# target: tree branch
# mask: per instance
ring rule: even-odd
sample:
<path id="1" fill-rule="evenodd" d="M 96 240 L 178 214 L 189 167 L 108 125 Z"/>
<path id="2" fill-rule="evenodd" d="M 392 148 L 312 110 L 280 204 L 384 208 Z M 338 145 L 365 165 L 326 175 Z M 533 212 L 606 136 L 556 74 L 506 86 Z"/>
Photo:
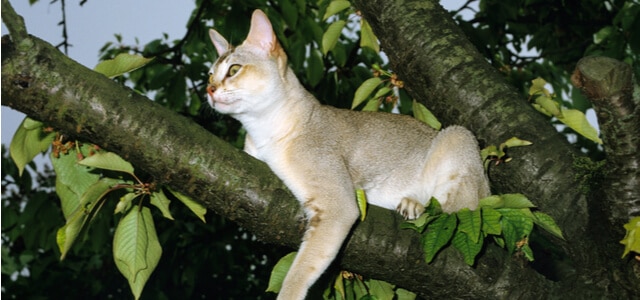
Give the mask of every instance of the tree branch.
<path id="1" fill-rule="evenodd" d="M 28 35 L 24 21 L 24 20 L 21 16 L 17 14 L 8 0 L 2 0 L 1 4 L 2 4 L 1 14 L 3 23 L 6 25 L 9 32 L 16 43 L 18 43 L 28 37 Z"/>
<path id="2" fill-rule="evenodd" d="M 2 40 L 2 93 L 3 103 L 78 139 L 90 141 L 119 154 L 150 175 L 160 184 L 166 183 L 203 203 L 210 209 L 250 230 L 261 240 L 297 247 L 304 229 L 303 215 L 298 203 L 282 183 L 263 163 L 252 158 L 215 137 L 193 122 L 153 102 L 123 86 L 70 60 L 52 46 L 32 36 L 29 51 L 17 51 L 16 46 L 5 36 Z M 467 268 L 461 258 L 450 259 L 452 265 L 438 264 L 427 266 L 424 262 L 418 235 L 411 231 L 398 229 L 400 220 L 395 212 L 371 207 L 369 219 L 355 229 L 351 240 L 346 247 L 343 263 L 365 274 L 409 287 L 418 278 L 424 278 L 423 273 L 432 273 L 431 277 L 447 274 L 455 277 L 455 269 L 450 269 L 451 265 Z M 407 283 L 398 280 L 396 275 L 383 274 L 394 268 L 380 268 L 380 262 L 393 266 L 403 266 L 403 277 L 412 280 Z M 505 261 L 504 253 L 500 252 L 499 261 Z M 491 272 L 496 272 L 501 268 L 492 268 Z M 362 256 L 370 260 L 363 263 Z M 441 257 L 451 256 L 451 251 Z M 371 247 L 372 242 L 380 246 Z"/>
<path id="3" fill-rule="evenodd" d="M 618 231 L 614 224 L 607 222 L 599 200 L 582 194 L 575 180 L 577 173 L 574 167 L 574 159 L 584 157 L 560 135 L 541 114 L 535 111 L 522 95 L 506 82 L 503 76 L 491 67 L 468 40 L 443 8 L 435 1 L 418 1 L 355 0 L 354 4 L 371 25 L 389 59 L 393 69 L 400 77 L 405 79 L 405 86 L 410 94 L 428 107 L 446 124 L 462 124 L 474 131 L 482 142 L 496 145 L 514 136 L 533 142 L 532 146 L 510 149 L 513 162 L 491 169 L 491 187 L 498 193 L 520 192 L 526 195 L 543 211 L 552 215 L 567 236 L 567 243 L 553 241 L 562 246 L 570 266 L 566 276 L 583 273 L 590 273 L 589 266 L 612 264 L 628 273 L 629 279 L 634 278 L 630 266 L 609 258 L 619 256 L 619 250 L 614 247 L 622 236 L 615 236 Z M 560 280 L 575 280 L 569 277 Z M 612 284 L 616 279 L 608 278 Z M 599 274 L 606 277 L 611 275 Z"/>
<path id="4" fill-rule="evenodd" d="M 633 216 L 640 215 L 640 154 L 638 150 L 640 146 L 640 98 L 633 99 L 633 74 L 630 66 L 626 64 L 610 58 L 602 57 L 586 57 L 579 61 L 572 77 L 572 83 L 583 91 L 591 101 L 597 114 L 607 157 L 607 170 L 603 184 L 604 194 L 612 223 L 619 225 L 626 223 Z"/>
<path id="5" fill-rule="evenodd" d="M 294 246 L 298 245 L 304 229 L 304 221 L 298 203 L 267 166 L 223 142 L 191 121 L 70 60 L 50 45 L 36 38 L 28 37 L 29 43 L 15 43 L 3 36 L 2 43 L 2 73 L 1 84 L 3 103 L 80 139 L 91 141 L 119 154 L 150 175 L 159 183 L 165 183 L 193 197 L 217 213 L 240 224 L 262 240 Z M 518 128 L 543 124 L 529 114 L 515 92 L 499 83 L 501 79 L 483 67 L 483 58 L 464 49 L 443 62 L 451 67 L 443 71 L 441 63 L 425 60 L 435 57 L 418 55 L 423 44 L 401 21 L 405 19 L 414 26 L 435 15 L 434 20 L 443 19 L 444 11 L 419 10 L 406 12 L 395 7 L 396 19 L 387 17 L 388 24 L 372 18 L 376 31 L 382 26 L 397 27 L 402 34 L 394 43 L 398 46 L 408 44 L 414 47 L 409 53 L 388 51 L 404 78 L 412 78 L 411 93 L 427 100 L 420 84 L 426 84 L 426 95 L 448 96 L 438 110 L 449 113 L 447 121 L 471 125 L 481 137 L 501 140 L 514 134 L 542 145 L 527 150 L 535 153 L 518 152 L 514 156 L 523 158 L 517 167 L 505 168 L 497 174 L 499 190 L 507 191 L 507 184 L 521 183 L 516 189 L 522 188 L 527 194 L 537 197 L 552 196 L 538 201 L 539 205 L 560 220 L 565 232 L 569 232 L 569 243 L 563 245 L 571 255 L 572 263 L 600 263 L 602 253 L 585 232 L 575 229 L 588 219 L 583 197 L 565 194 L 576 190 L 568 184 L 562 185 L 569 192 L 559 192 L 558 187 L 542 183 L 530 184 L 536 180 L 558 178 L 567 163 L 540 160 L 539 156 L 552 156 L 548 147 L 557 144 L 559 153 L 572 153 L 566 143 L 553 142 L 562 138 Z M 571 293 L 510 257 L 497 247 L 489 245 L 474 268 L 468 267 L 454 250 L 444 250 L 431 265 L 425 265 L 418 236 L 411 231 L 398 229 L 399 217 L 392 211 L 371 207 L 366 221 L 358 224 L 346 246 L 341 262 L 343 266 L 367 276 L 388 281 L 411 289 L 426 297 L 437 295 L 473 298 L 483 297 L 496 298 L 520 297 L 532 292 L 547 291 L 556 295 Z M 615 288 L 603 289 L 577 277 L 565 277 L 583 295 L 606 295 L 618 292 Z M 391 32 L 385 36 L 377 31 L 384 45 L 390 45 Z M 480 109 L 495 111 L 490 116 L 480 113 Z M 466 68 L 473 75 L 467 75 L 459 69 Z M 409 59 L 416 59 L 418 64 L 407 64 Z M 517 175 L 506 183 L 506 176 Z M 482 88 L 488 90 L 488 96 L 481 93 Z M 464 85 L 468 79 L 476 85 Z M 499 89 L 486 88 L 498 84 Z M 519 105 L 506 103 L 505 98 Z"/>

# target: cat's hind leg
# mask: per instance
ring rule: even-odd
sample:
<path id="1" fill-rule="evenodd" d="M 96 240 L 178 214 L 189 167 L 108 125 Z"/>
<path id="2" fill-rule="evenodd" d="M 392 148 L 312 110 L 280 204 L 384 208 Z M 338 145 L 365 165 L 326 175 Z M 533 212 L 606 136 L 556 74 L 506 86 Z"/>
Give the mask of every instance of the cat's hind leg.
<path id="1" fill-rule="evenodd" d="M 410 220 L 418 218 L 424 211 L 425 209 L 424 205 L 418 201 L 412 198 L 404 197 L 398 205 L 396 209 L 397 212 L 402 215 L 405 219 Z"/>

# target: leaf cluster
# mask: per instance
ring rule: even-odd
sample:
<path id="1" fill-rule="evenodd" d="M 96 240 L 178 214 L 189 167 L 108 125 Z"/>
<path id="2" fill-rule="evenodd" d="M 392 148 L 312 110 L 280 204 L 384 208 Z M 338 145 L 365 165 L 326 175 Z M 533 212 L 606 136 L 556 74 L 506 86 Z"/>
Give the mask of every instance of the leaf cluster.
<path id="1" fill-rule="evenodd" d="M 555 101 L 555 97 L 545 86 L 547 83 L 543 78 L 537 78 L 532 80 L 532 84 L 529 90 L 529 98 L 534 101 L 532 104 L 535 109 L 549 117 L 554 117 L 559 121 L 573 130 L 580 135 L 598 144 L 602 144 L 602 140 L 598 136 L 598 132 L 588 121 L 584 113 L 576 109 L 569 109 L 561 106 L 559 102 Z"/>
<path id="2" fill-rule="evenodd" d="M 346 271 L 338 271 L 330 277 L 331 279 L 322 294 L 322 299 L 331 300 L 366 300 L 370 299 L 389 300 L 395 299 L 398 300 L 412 300 L 416 299 L 416 294 L 383 281 L 371 279 L 364 279 L 361 275 Z M 298 252 L 291 252 L 280 259 L 273 268 L 269 281 L 267 292 L 278 293 L 282 286 L 283 281 L 292 264 Z"/>
<path id="3" fill-rule="evenodd" d="M 51 161 L 56 174 L 56 192 L 59 196 L 62 210 L 66 223 L 57 231 L 56 240 L 61 254 L 60 259 L 64 259 L 79 236 L 89 225 L 107 201 L 119 197 L 114 213 L 120 213 L 124 215 L 117 225 L 113 239 L 113 253 L 116 266 L 128 280 L 134 297 L 139 300 L 143 288 L 159 261 L 162 251 L 149 207 L 143 206 L 145 196 L 149 196 L 151 205 L 157 207 L 165 218 L 173 220 L 169 207 L 170 201 L 161 189 L 149 183 L 144 183 L 135 175 L 133 166 L 114 153 L 104 151 L 94 145 L 72 142 L 63 144 L 59 142 L 63 137 L 58 133 L 58 143 L 54 143 L 54 147 L 58 147 L 51 152 Z M 43 124 L 27 118 L 18 129 L 12 144 L 11 151 L 13 157 L 17 157 L 22 160 L 14 160 L 21 173 L 27 161 L 23 158 L 35 156 L 28 145 L 51 143 L 51 134 L 41 135 L 32 132 L 43 132 Z M 206 209 L 198 203 L 179 193 L 172 192 L 174 198 L 180 200 L 203 221 Z M 41 152 L 47 149 L 37 148 Z"/>
<path id="4" fill-rule="evenodd" d="M 490 238 L 499 246 L 507 249 L 509 253 L 523 255 L 529 262 L 534 260 L 533 252 L 528 243 L 528 239 L 535 224 L 558 238 L 563 238 L 561 231 L 552 218 L 547 214 L 530 209 L 535 207 L 523 194 L 504 194 L 502 195 L 493 195 L 480 200 L 480 204 L 477 210 L 464 209 L 451 214 L 443 213 L 437 199 L 432 198 L 423 215 L 415 220 L 408 221 L 403 224 L 404 228 L 413 229 L 421 234 L 423 247 L 425 254 L 425 262 L 430 263 L 441 249 L 450 244 L 462 254 L 466 263 L 471 266 L 475 263 L 475 259 L 482 249 L 486 239 Z"/>
<path id="5" fill-rule="evenodd" d="M 556 100 L 563 107 L 585 113 L 592 105 L 578 89 L 572 87 L 570 77 L 578 60 L 586 56 L 604 56 L 617 59 L 631 65 L 637 79 L 640 74 L 640 33 L 636 28 L 640 28 L 640 5 L 637 1 L 623 0 L 604 1 L 592 0 L 574 2 L 547 0 L 535 1 L 517 0 L 515 1 L 468 1 L 461 7 L 451 13 L 460 27 L 476 47 L 495 68 L 500 70 L 511 83 L 526 93 L 532 80 L 539 77 L 545 78 L 553 91 L 560 98 Z M 576 143 L 594 159 L 603 158 L 602 149 L 591 141 L 578 134 Z M 570 128 L 562 132 L 568 136 L 574 133 Z"/>

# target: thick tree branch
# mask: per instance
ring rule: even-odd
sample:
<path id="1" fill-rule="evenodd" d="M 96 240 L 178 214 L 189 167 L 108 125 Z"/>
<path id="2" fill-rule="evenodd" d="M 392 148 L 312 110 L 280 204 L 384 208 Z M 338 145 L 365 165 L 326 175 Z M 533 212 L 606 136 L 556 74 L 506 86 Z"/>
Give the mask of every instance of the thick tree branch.
<path id="1" fill-rule="evenodd" d="M 34 37 L 27 37 L 23 43 L 15 43 L 5 37 L 2 41 L 2 93 L 3 103 L 76 137 L 96 143 L 121 155 L 161 183 L 165 183 L 197 199 L 222 216 L 236 221 L 263 240 L 295 246 L 299 243 L 304 224 L 301 211 L 296 201 L 266 165 L 229 146 L 194 123 L 154 103 L 132 91 L 70 60 L 50 45 Z M 437 110 L 450 113 L 449 121 L 470 125 L 482 138 L 500 141 L 514 134 L 541 145 L 513 155 L 521 159 L 518 166 L 505 168 L 497 174 L 497 186 L 503 191 L 508 191 L 507 184 L 519 183 L 535 187 L 517 187 L 513 188 L 534 196 L 541 207 L 558 218 L 570 241 L 564 246 L 574 264 L 588 263 L 585 268 L 596 264 L 604 266 L 602 254 L 584 231 L 576 228 L 584 225 L 589 217 L 584 198 L 577 194 L 565 195 L 576 189 L 568 184 L 561 185 L 566 191 L 544 182 L 529 184 L 541 180 L 558 178 L 568 168 L 564 161 L 540 160 L 541 156 L 557 158 L 556 151 L 564 155 L 563 160 L 569 160 L 570 147 L 558 135 L 527 131 L 517 126 L 539 126 L 540 120 L 526 110 L 514 91 L 499 83 L 501 79 L 483 66 L 482 58 L 463 49 L 445 63 L 454 63 L 445 72 L 431 65 L 441 65 L 428 60 L 430 51 L 417 51 L 425 46 L 401 21 L 407 18 L 414 28 L 433 13 L 446 20 L 445 14 L 438 11 L 420 10 L 406 12 L 395 7 L 395 20 L 387 14 L 387 24 L 369 17 L 378 32 L 381 26 L 393 27 L 397 25 L 402 35 L 397 36 L 396 45 L 410 45 L 409 53 L 388 51 L 403 77 L 415 79 L 410 91 L 416 95 L 447 95 L 447 100 Z M 571 292 L 548 280 L 496 248 L 489 246 L 474 268 L 467 267 L 455 251 L 443 251 L 432 265 L 425 265 L 417 235 L 410 231 L 398 229 L 399 217 L 393 212 L 372 207 L 368 219 L 357 226 L 345 248 L 342 263 L 347 268 L 412 289 L 425 296 L 453 296 L 461 298 L 515 298 L 541 290 L 558 295 Z M 605 295 L 616 291 L 579 281 L 579 276 L 564 277 L 584 295 Z M 378 33 L 385 46 L 392 36 Z M 470 68 L 471 77 L 460 69 Z M 481 89 L 487 89 L 489 97 L 480 93 Z M 492 114 L 484 114 L 480 110 L 494 110 Z M 452 85 L 442 78 L 452 78 Z M 418 63 L 410 64 L 409 59 L 416 59 Z M 430 71 L 434 71 L 438 77 L 431 77 Z M 506 103 L 505 98 L 517 104 Z M 420 88 L 424 83 L 427 91 Z M 506 176 L 514 177 L 507 182 Z"/>
<path id="2" fill-rule="evenodd" d="M 612 234 L 618 230 L 606 218 L 599 200 L 582 194 L 575 179 L 577 174 L 573 166 L 575 158 L 583 156 L 560 135 L 541 114 L 535 111 L 522 95 L 506 82 L 503 76 L 489 66 L 452 20 L 449 14 L 435 1 L 414 1 L 354 0 L 355 4 L 372 26 L 390 60 L 393 68 L 405 82 L 406 87 L 413 97 L 424 103 L 446 124 L 462 124 L 474 131 L 480 140 L 493 144 L 498 144 L 513 136 L 532 141 L 532 146 L 512 149 L 513 162 L 491 169 L 491 186 L 497 193 L 518 192 L 524 193 L 543 211 L 552 215 L 564 232 L 568 243 L 562 245 L 573 269 L 567 275 L 589 272 L 585 267 L 610 263 L 622 264 L 610 259 L 620 254 L 615 246 L 621 237 Z M 630 274 L 630 268 L 620 267 Z"/>
<path id="3" fill-rule="evenodd" d="M 70 60 L 52 46 L 34 37 L 28 38 L 29 42 L 16 45 L 5 36 L 2 41 L 2 91 L 3 105 L 7 105 L 79 139 L 93 142 L 121 155 L 161 183 L 166 183 L 204 203 L 208 208 L 225 217 L 235 221 L 255 234 L 262 240 L 297 247 L 304 228 L 303 216 L 297 202 L 278 178 L 274 176 L 267 166 L 220 140 L 193 122 L 153 102 L 123 86 Z M 419 237 L 411 231 L 398 229 L 400 220 L 395 212 L 371 207 L 368 220 L 356 228 L 346 248 L 343 264 L 364 274 L 413 288 L 427 296 L 430 280 L 423 280 L 414 287 L 418 280 L 448 274 L 449 279 L 462 268 L 469 269 L 455 253 L 448 251 L 441 256 L 449 264 L 439 263 L 427 266 L 423 261 Z M 487 271 L 492 278 L 499 278 L 500 268 L 494 264 L 505 261 L 504 252 L 498 252 Z M 402 276 L 389 272 L 399 266 L 403 269 Z M 466 272 L 472 276 L 478 278 L 473 272 Z M 491 288 L 487 282 L 485 292 Z M 381 263 L 390 267 L 381 268 Z"/>
<path id="4" fill-rule="evenodd" d="M 640 108 L 640 98 L 633 98 L 633 74 L 630 66 L 626 64 L 610 58 L 602 57 L 586 57 L 579 61 L 572 77 L 573 84 L 582 90 L 591 101 L 597 113 L 607 157 L 607 169 L 603 185 L 604 194 L 610 213 L 610 218 L 613 224 L 624 224 L 633 216 L 640 215 L 640 151 Z"/>

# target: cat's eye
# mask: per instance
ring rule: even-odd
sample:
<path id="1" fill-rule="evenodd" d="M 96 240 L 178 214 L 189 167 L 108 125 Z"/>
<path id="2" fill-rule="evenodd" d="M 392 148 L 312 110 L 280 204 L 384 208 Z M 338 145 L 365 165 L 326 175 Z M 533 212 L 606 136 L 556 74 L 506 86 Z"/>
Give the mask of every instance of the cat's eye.
<path id="1" fill-rule="evenodd" d="M 238 64 L 232 64 L 228 70 L 227 77 L 231 77 L 235 75 L 240 69 L 242 66 Z"/>

